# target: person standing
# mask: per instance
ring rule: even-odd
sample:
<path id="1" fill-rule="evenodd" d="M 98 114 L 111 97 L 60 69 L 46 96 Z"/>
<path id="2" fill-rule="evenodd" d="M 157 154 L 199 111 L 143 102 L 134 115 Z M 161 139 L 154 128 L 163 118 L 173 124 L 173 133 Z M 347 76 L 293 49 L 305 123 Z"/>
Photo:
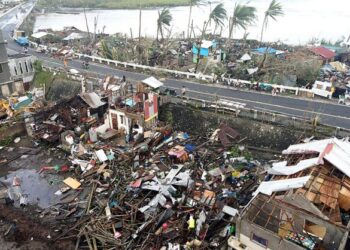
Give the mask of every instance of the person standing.
<path id="1" fill-rule="evenodd" d="M 181 90 L 182 97 L 185 97 L 186 93 L 186 88 L 184 85 Z"/>

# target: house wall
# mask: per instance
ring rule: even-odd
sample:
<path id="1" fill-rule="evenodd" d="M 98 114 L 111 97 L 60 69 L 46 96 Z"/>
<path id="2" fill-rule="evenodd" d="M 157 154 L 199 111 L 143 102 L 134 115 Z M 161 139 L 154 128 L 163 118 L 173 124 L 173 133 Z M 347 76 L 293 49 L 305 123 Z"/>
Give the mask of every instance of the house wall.
<path id="1" fill-rule="evenodd" d="M 33 65 L 35 61 L 35 57 L 31 56 L 22 56 L 24 57 L 16 58 L 10 58 L 9 61 L 9 66 L 12 78 L 14 81 L 21 80 L 25 83 L 30 82 L 33 80 L 35 72 L 34 67 Z"/>
<path id="2" fill-rule="evenodd" d="M 124 112 L 116 110 L 110 109 L 109 108 L 108 114 L 108 118 L 109 126 L 112 128 L 117 130 L 122 129 L 124 130 L 126 134 L 129 134 L 130 131 L 131 121 L 126 115 Z M 117 117 L 118 126 L 117 128 L 113 126 L 112 119 L 112 114 L 116 115 Z"/>
<path id="3" fill-rule="evenodd" d="M 11 82 L 11 75 L 9 70 L 8 61 L 7 51 L 5 46 L 6 44 L 3 39 L 3 37 L 1 31 L 0 32 L 0 86 L 3 85 L 7 84 Z M 0 89 L 0 95 L 7 96 L 6 90 Z"/>
<path id="4" fill-rule="evenodd" d="M 303 249 L 303 248 L 287 240 L 280 238 L 277 234 L 267 230 L 253 223 L 246 219 L 244 215 L 242 216 L 244 217 L 241 221 L 239 230 L 240 234 L 240 242 L 255 249 L 267 249 L 251 240 L 253 233 L 262 238 L 266 239 L 268 242 L 268 249 L 275 249 L 292 250 Z M 326 228 L 326 234 L 323 240 L 323 243 L 326 249 L 344 249 L 344 246 L 340 245 L 343 237 L 346 232 L 346 230 L 326 221 L 316 217 L 301 212 L 296 210 L 287 210 L 293 215 L 294 227 L 296 231 L 302 232 L 306 220 Z"/>

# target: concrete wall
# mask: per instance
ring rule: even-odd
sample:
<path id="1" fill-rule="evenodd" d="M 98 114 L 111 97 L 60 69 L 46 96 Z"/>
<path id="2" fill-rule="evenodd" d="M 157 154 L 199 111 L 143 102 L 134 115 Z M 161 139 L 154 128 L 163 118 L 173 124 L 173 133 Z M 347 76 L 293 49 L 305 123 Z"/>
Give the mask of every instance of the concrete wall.
<path id="1" fill-rule="evenodd" d="M 168 103 L 164 103 L 164 100 L 161 100 L 161 106 L 159 115 L 159 119 L 173 124 L 174 128 L 180 130 L 195 134 L 200 130 L 202 134 L 206 134 L 217 128 L 221 122 L 225 122 L 240 133 L 244 137 L 248 138 L 244 141 L 249 145 L 259 147 L 265 147 L 280 150 L 287 148 L 290 144 L 295 144 L 299 139 L 314 135 L 320 138 L 324 138 L 334 136 L 337 132 L 338 136 L 345 137 L 350 135 L 350 132 L 338 130 L 327 126 L 319 126 L 315 128 L 307 121 L 303 120 L 295 119 L 291 117 L 281 116 L 266 112 L 260 112 L 252 110 L 240 110 L 238 115 L 228 111 L 223 112 L 219 110 L 216 114 L 214 109 L 203 109 L 199 103 L 193 103 L 185 105 L 175 105 L 172 100 Z"/>
<path id="2" fill-rule="evenodd" d="M 9 58 L 9 66 L 13 81 L 19 80 L 23 80 L 24 83 L 30 82 L 33 80 L 35 72 L 34 67 L 33 65 L 36 59 L 34 56 L 30 56 L 24 55 L 21 57 Z"/>

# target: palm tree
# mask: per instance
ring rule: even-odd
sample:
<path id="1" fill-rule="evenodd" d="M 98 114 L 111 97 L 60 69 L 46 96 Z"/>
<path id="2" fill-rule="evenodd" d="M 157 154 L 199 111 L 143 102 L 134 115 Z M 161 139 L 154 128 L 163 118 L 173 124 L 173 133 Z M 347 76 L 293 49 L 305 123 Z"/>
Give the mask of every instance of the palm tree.
<path id="1" fill-rule="evenodd" d="M 283 8 L 281 4 L 275 0 L 272 0 L 268 8 L 265 12 L 265 14 L 262 27 L 261 34 L 260 44 L 262 43 L 264 31 L 265 29 L 266 31 L 267 27 L 269 19 L 272 19 L 276 21 L 278 16 L 283 16 L 284 14 Z"/>
<path id="2" fill-rule="evenodd" d="M 249 25 L 254 24 L 255 21 L 257 17 L 256 14 L 256 8 L 251 6 L 246 5 L 236 4 L 234 8 L 233 15 L 230 19 L 229 26 L 229 31 L 228 44 L 232 38 L 234 29 L 237 28 L 241 28 L 245 30 L 246 30 Z"/>
<path id="3" fill-rule="evenodd" d="M 190 8 L 188 21 L 187 34 L 187 38 L 190 38 L 190 30 L 192 15 L 192 10 L 193 6 L 199 5 L 201 2 L 201 0 L 190 0 Z"/>
<path id="4" fill-rule="evenodd" d="M 209 16 L 207 21 L 205 21 L 203 26 L 201 39 L 197 46 L 198 46 L 198 52 L 197 61 L 195 69 L 195 72 L 197 72 L 200 60 L 200 54 L 199 56 L 200 51 L 200 48 L 205 35 L 207 29 L 209 25 L 213 22 L 215 26 L 219 27 L 223 27 L 225 19 L 227 19 L 227 14 L 226 9 L 225 9 L 223 4 L 221 3 L 217 5 L 216 6 L 211 12 Z"/>
<path id="5" fill-rule="evenodd" d="M 163 33 L 164 26 L 168 26 L 169 27 L 172 20 L 172 16 L 168 8 L 165 8 L 160 11 L 158 11 L 157 28 L 157 42 L 158 40 L 159 32 L 160 34 L 162 39 L 164 38 Z"/>
<path id="6" fill-rule="evenodd" d="M 205 22 L 203 27 L 202 34 L 202 39 L 209 25 L 211 25 L 211 21 L 212 22 L 216 25 L 215 26 L 221 27 L 224 26 L 224 22 L 227 18 L 227 14 L 226 9 L 225 9 L 223 4 L 221 3 L 217 5 L 216 6 L 213 10 L 212 10 L 210 14 L 207 22 Z"/>

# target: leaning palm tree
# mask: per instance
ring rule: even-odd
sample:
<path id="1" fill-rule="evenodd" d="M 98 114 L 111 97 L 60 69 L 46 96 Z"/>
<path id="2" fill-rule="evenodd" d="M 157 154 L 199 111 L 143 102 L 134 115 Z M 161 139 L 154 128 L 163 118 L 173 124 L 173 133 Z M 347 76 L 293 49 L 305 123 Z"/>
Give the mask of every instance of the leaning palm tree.
<path id="1" fill-rule="evenodd" d="M 265 12 L 265 14 L 262 27 L 261 34 L 260 44 L 262 43 L 264 31 L 265 30 L 267 29 L 269 19 L 272 19 L 276 21 L 278 16 L 283 16 L 284 14 L 283 8 L 281 4 L 275 0 L 272 0 L 268 8 Z"/>
<path id="2" fill-rule="evenodd" d="M 163 33 L 164 26 L 168 26 L 169 27 L 172 20 L 172 16 L 168 8 L 165 8 L 160 11 L 158 11 L 157 28 L 157 40 L 158 42 L 159 33 L 160 33 L 162 40 L 164 37 L 164 31 Z"/>
<path id="3" fill-rule="evenodd" d="M 205 21 L 203 26 L 201 38 L 198 44 L 198 54 L 197 61 L 195 69 L 195 72 L 197 72 L 200 60 L 200 54 L 199 56 L 200 50 L 200 48 L 206 32 L 209 25 L 213 24 L 212 23 L 217 27 L 222 27 L 224 26 L 224 22 L 227 18 L 227 14 L 226 9 L 225 9 L 223 4 L 221 3 L 220 3 L 212 10 L 209 16 L 207 21 Z"/>
<path id="4" fill-rule="evenodd" d="M 243 28 L 241 29 L 246 30 L 248 26 L 254 24 L 257 17 L 256 14 L 256 8 L 251 6 L 246 5 L 236 4 L 234 8 L 233 15 L 230 19 L 229 26 L 229 31 L 228 44 L 232 38 L 234 29 L 239 28 Z"/>
<path id="5" fill-rule="evenodd" d="M 216 6 L 211 12 L 208 19 L 204 24 L 202 32 L 202 37 L 203 37 L 209 25 L 213 22 L 215 26 L 222 27 L 224 26 L 224 22 L 227 18 L 227 14 L 226 9 L 225 9 L 223 4 L 221 3 L 217 5 Z"/>

